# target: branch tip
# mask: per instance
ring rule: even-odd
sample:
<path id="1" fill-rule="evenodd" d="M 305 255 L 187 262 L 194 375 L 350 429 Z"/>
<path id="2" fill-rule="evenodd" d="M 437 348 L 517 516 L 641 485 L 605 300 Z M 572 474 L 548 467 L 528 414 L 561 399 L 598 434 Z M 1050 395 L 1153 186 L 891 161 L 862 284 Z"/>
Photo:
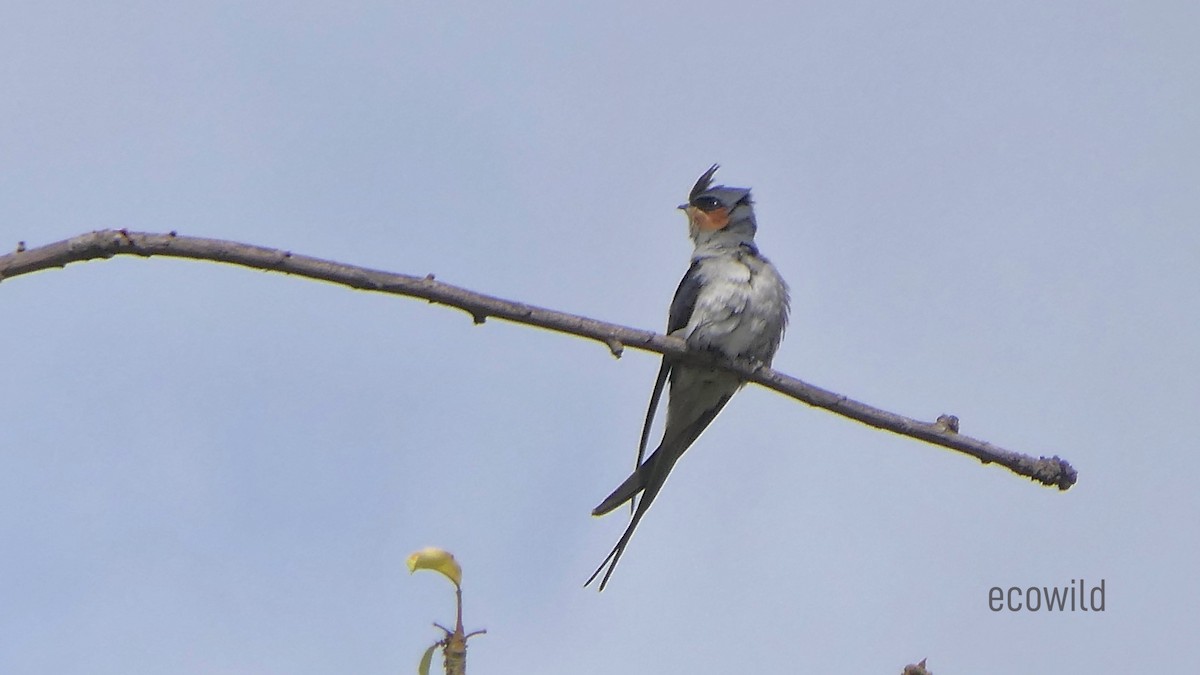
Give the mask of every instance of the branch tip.
<path id="1" fill-rule="evenodd" d="M 1044 457 L 1039 458 L 1032 477 L 1046 485 L 1056 487 L 1061 491 L 1067 491 L 1077 482 L 1078 473 L 1067 461 L 1055 456 L 1048 458 Z"/>

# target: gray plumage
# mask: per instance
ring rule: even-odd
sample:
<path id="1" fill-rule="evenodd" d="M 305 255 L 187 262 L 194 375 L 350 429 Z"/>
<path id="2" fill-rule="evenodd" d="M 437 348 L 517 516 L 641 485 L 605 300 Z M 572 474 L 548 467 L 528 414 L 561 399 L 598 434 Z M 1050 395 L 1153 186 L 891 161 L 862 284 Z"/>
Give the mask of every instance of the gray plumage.
<path id="1" fill-rule="evenodd" d="M 754 360 L 769 365 L 780 343 L 788 317 L 788 288 L 771 263 L 760 255 L 753 239 L 757 228 L 749 189 L 710 185 L 718 165 L 713 165 L 695 184 L 683 208 L 689 217 L 689 234 L 695 245 L 691 265 L 678 287 L 669 311 L 668 333 L 685 339 L 691 349 L 716 351 L 729 358 Z M 592 511 L 595 516 L 605 515 L 641 493 L 628 527 L 607 558 L 585 584 L 589 584 L 607 567 L 599 588 L 603 590 L 637 526 L 662 487 L 673 466 L 743 384 L 735 375 L 715 368 L 677 364 L 664 357 L 652 394 L 639 446 L 637 469 Z M 662 390 L 670 383 L 665 430 L 658 446 L 643 463 L 642 459 Z"/>

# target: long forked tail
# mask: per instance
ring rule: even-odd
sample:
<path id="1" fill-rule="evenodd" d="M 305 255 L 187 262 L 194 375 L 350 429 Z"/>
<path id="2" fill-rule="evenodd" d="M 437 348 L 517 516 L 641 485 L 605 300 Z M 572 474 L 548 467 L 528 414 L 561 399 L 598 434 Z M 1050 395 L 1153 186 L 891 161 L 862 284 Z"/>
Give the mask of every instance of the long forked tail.
<path id="1" fill-rule="evenodd" d="M 602 516 L 614 510 L 626 502 L 632 499 L 647 486 L 648 479 L 653 473 L 660 453 L 655 452 L 640 466 L 636 468 L 626 480 L 622 483 L 592 511 L 592 516 Z"/>
<path id="2" fill-rule="evenodd" d="M 662 484 L 661 480 L 646 487 L 645 492 L 640 500 L 627 528 L 612 550 L 583 585 L 588 587 L 597 577 L 601 571 L 605 571 L 597 590 L 603 591 L 617 565 L 637 526 L 657 494 Z M 615 509 L 625 501 L 621 500 L 614 503 L 609 510 Z M 650 460 L 646 460 L 649 465 Z"/>
<path id="3" fill-rule="evenodd" d="M 733 391 L 714 401 L 712 406 L 702 412 L 678 435 L 672 433 L 671 427 L 665 431 L 663 441 L 655 451 L 642 463 L 607 497 L 591 511 L 593 516 L 605 515 L 636 496 L 640 491 L 645 490 L 648 494 L 643 496 L 643 502 L 646 498 L 653 499 L 650 488 L 657 483 L 659 488 L 675 463 L 712 421 L 730 399 Z M 665 456 L 664 465 L 660 468 L 660 458 Z M 643 441 L 647 433 L 643 430 Z M 653 491 L 657 493 L 657 487 Z"/>
<path id="4" fill-rule="evenodd" d="M 733 392 L 723 397 L 691 423 L 681 436 L 672 436 L 669 445 L 667 439 L 620 486 L 593 510 L 593 515 L 602 515 L 615 509 L 641 492 L 642 496 L 638 502 L 628 526 L 612 550 L 584 585 L 588 587 L 607 566 L 598 590 L 603 591 L 640 521 L 655 499 L 675 463 L 725 405 Z"/>

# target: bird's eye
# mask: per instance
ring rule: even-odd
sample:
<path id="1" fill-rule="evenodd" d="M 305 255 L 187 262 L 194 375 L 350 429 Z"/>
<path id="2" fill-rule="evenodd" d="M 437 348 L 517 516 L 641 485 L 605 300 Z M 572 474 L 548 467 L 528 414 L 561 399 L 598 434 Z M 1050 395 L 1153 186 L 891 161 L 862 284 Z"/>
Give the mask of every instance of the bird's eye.
<path id="1" fill-rule="evenodd" d="M 692 200 L 692 205 L 704 211 L 711 211 L 720 207 L 721 205 L 720 201 L 716 198 L 711 196 L 702 196 Z"/>

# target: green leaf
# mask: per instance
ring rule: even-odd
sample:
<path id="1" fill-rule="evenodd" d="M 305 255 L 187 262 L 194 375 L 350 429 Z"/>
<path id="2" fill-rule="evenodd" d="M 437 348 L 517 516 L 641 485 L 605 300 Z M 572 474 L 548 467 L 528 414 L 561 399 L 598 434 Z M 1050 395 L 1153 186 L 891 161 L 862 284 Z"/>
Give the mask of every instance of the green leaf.
<path id="1" fill-rule="evenodd" d="M 439 647 L 440 643 L 433 643 L 424 653 L 418 665 L 418 675 L 429 675 L 433 653 Z"/>

